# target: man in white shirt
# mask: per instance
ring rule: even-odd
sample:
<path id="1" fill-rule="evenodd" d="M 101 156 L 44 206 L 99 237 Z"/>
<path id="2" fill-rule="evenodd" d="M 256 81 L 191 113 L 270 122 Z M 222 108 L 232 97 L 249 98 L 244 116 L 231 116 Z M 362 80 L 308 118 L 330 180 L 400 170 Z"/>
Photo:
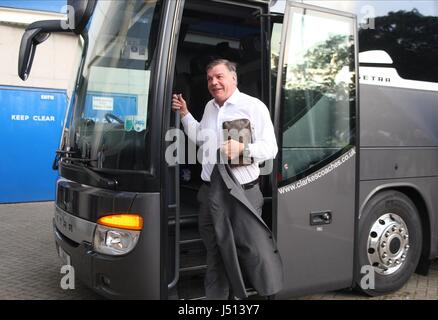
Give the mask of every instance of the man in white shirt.
<path id="1" fill-rule="evenodd" d="M 173 94 L 172 107 L 173 111 L 179 111 L 184 129 L 190 140 L 194 141 L 202 147 L 206 144 L 204 131 L 215 132 L 216 145 L 221 147 L 222 151 L 231 161 L 242 155 L 255 159 L 252 164 L 232 167 L 232 172 L 245 191 L 245 195 L 257 211 L 261 215 L 263 203 L 263 197 L 258 184 L 258 178 L 260 174 L 260 169 L 258 163 L 275 158 L 278 149 L 273 126 L 268 109 L 265 104 L 258 99 L 240 92 L 237 87 L 237 81 L 236 64 L 224 59 L 218 59 L 210 63 L 206 68 L 207 74 L 208 89 L 213 98 L 206 105 L 202 119 L 199 123 L 190 113 L 186 103 L 181 94 Z M 214 231 L 209 211 L 208 197 L 210 177 L 214 167 L 215 163 L 204 157 L 202 163 L 202 169 L 201 178 L 204 182 L 198 193 L 198 199 L 200 203 L 199 230 L 207 250 L 207 271 L 205 281 L 206 299 L 227 299 L 229 295 L 229 284 L 224 269 L 223 263 L 215 241 Z M 246 118 L 251 122 L 252 143 L 245 144 L 232 139 L 223 142 L 222 127 L 223 122 Z M 210 155 L 215 155 L 215 150 L 209 150 Z"/>

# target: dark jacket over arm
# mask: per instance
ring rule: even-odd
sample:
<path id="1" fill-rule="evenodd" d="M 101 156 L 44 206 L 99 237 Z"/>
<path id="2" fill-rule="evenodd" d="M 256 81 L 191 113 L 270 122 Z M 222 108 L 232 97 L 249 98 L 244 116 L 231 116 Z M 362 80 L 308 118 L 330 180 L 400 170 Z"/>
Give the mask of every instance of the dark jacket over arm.
<path id="1" fill-rule="evenodd" d="M 250 285 L 261 295 L 266 296 L 275 294 L 281 290 L 283 282 L 282 262 L 272 233 L 245 196 L 244 191 L 233 175 L 229 167 L 223 164 L 217 164 L 212 172 L 210 192 L 211 213 L 218 245 L 224 262 L 226 272 L 235 296 L 242 298 L 247 297 L 244 280 L 246 278 Z"/>

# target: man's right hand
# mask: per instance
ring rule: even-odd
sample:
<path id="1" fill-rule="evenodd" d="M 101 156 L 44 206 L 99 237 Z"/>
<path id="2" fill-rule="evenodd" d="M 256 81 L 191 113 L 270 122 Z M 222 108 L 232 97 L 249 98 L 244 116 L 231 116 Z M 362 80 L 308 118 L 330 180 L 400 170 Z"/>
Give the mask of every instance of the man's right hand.
<path id="1" fill-rule="evenodd" d="M 182 94 L 173 94 L 172 101 L 172 108 L 175 112 L 178 111 L 180 112 L 181 119 L 182 118 L 188 114 L 189 112 L 186 101 L 183 99 Z"/>

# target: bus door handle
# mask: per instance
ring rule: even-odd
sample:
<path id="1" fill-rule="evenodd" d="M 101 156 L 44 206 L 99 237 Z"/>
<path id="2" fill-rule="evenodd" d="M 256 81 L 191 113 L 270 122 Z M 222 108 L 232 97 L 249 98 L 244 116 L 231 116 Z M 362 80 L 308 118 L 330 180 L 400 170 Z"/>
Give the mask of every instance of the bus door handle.
<path id="1" fill-rule="evenodd" d="M 314 226 L 315 225 L 324 225 L 331 224 L 332 222 L 332 212 L 330 211 L 322 211 L 320 212 L 311 212 L 310 215 L 310 225 Z"/>

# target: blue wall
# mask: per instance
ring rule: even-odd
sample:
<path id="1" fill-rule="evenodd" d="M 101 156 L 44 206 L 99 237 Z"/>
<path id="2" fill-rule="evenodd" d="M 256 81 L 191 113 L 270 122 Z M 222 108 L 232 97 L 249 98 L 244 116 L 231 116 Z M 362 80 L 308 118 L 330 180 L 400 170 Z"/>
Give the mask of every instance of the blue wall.
<path id="1" fill-rule="evenodd" d="M 55 183 L 57 176 L 57 172 L 52 170 L 52 163 L 59 145 L 67 103 L 67 97 L 65 91 L 55 90 L 33 89 L 13 87 L 0 87 L 0 203 L 25 202 L 55 200 Z"/>
<path id="2" fill-rule="evenodd" d="M 61 8 L 66 4 L 67 0 L 0 0 L 0 7 L 10 7 L 14 8 L 27 9 L 44 11 L 61 12 Z"/>

